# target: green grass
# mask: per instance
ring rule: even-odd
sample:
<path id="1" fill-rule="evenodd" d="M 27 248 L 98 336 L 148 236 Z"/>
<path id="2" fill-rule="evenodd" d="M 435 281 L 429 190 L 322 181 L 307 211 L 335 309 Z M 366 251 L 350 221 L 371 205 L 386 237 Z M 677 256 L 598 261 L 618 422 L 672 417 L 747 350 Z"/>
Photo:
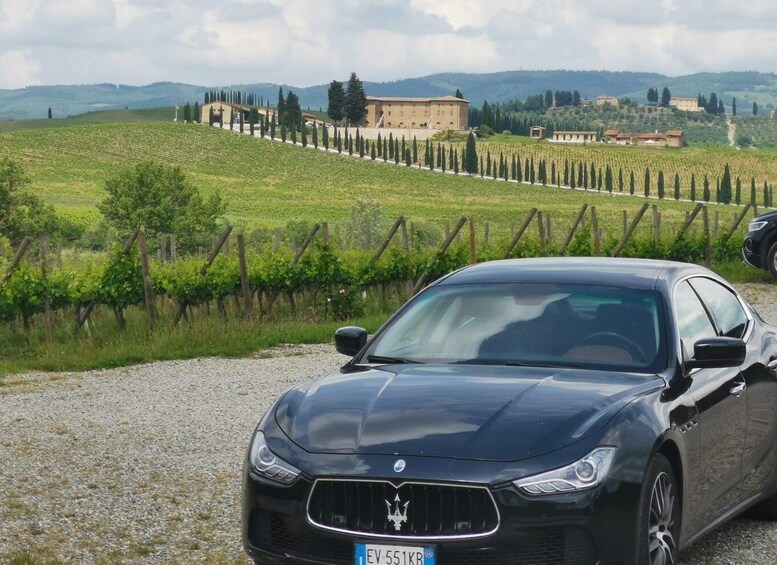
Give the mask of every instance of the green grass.
<path id="1" fill-rule="evenodd" d="M 139 307 L 129 309 L 127 330 L 120 332 L 112 315 L 106 308 L 94 316 L 90 335 L 74 335 L 72 321 L 62 319 L 56 324 L 53 344 L 46 345 L 41 327 L 33 328 L 28 342 L 21 328 L 0 324 L 0 393 L 3 391 L 3 376 L 33 371 L 81 371 L 116 367 L 152 361 L 216 356 L 221 357 L 243 357 L 264 349 L 288 343 L 328 343 L 333 341 L 334 331 L 340 326 L 357 325 L 374 332 L 388 317 L 398 303 L 384 306 L 373 306 L 365 316 L 346 321 L 312 317 L 305 312 L 295 315 L 280 309 L 277 319 L 246 323 L 235 314 L 225 321 L 215 313 L 207 315 L 199 308 L 190 327 L 184 323 L 172 329 L 172 308 L 161 309 L 158 327 L 153 331 L 147 328 L 144 310 Z"/>
<path id="2" fill-rule="evenodd" d="M 168 107 L 163 108 L 138 109 L 130 110 L 110 110 L 90 112 L 65 118 L 47 119 L 12 120 L 0 121 L 0 133 L 28 130 L 55 128 L 84 125 L 110 124 L 115 123 L 141 123 L 172 122 L 174 118 L 174 110 Z M 182 109 L 179 109 L 179 119 L 183 118 Z"/>
<path id="3" fill-rule="evenodd" d="M 282 227 L 290 220 L 342 222 L 358 199 L 378 199 L 388 217 L 404 215 L 414 222 L 454 223 L 460 215 L 472 216 L 497 228 L 520 222 L 532 206 L 553 214 L 559 225 L 568 225 L 583 202 L 596 205 L 603 223 L 620 221 L 623 208 L 633 214 L 645 202 L 643 198 L 577 192 L 549 187 L 530 186 L 435 173 L 388 164 L 359 160 L 299 147 L 257 139 L 205 126 L 173 124 L 117 124 L 57 128 L 0 134 L 0 156 L 8 155 L 23 163 L 32 178 L 34 191 L 66 216 L 85 226 L 100 219 L 96 206 L 105 196 L 104 181 L 120 168 L 142 160 L 150 159 L 182 166 L 190 179 L 206 193 L 220 192 L 227 202 L 227 220 L 239 228 Z M 531 143 L 513 136 L 500 136 L 481 146 L 481 150 L 510 143 L 524 156 L 531 154 L 594 160 L 604 163 L 608 156 L 636 155 L 637 163 L 648 157 L 661 163 L 681 163 L 687 168 L 700 167 L 719 169 L 725 160 L 743 159 L 740 169 L 750 168 L 777 180 L 777 164 L 771 155 L 715 150 L 653 151 L 606 147 L 573 147 Z M 683 219 L 691 203 L 660 202 L 664 226 Z M 641 192 L 643 172 L 637 173 L 637 193 Z M 724 213 L 733 214 L 734 207 L 727 207 Z"/>

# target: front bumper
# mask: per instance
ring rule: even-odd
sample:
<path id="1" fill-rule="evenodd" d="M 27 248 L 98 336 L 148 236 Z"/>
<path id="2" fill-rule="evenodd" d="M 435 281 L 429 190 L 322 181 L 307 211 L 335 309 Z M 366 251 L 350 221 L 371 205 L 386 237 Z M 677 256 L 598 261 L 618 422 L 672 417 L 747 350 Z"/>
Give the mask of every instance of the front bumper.
<path id="1" fill-rule="evenodd" d="M 402 538 L 395 540 L 377 540 L 365 535 L 330 532 L 311 525 L 307 518 L 307 502 L 314 481 L 302 476 L 290 487 L 277 486 L 246 472 L 244 476 L 242 517 L 243 525 L 243 541 L 246 552 L 259 563 L 311 563 L 345 565 L 354 564 L 354 542 L 364 542 L 409 545 L 435 545 L 438 565 L 497 565 L 517 563 L 528 565 L 600 565 L 633 562 L 636 543 L 636 514 L 639 504 L 640 486 L 610 479 L 598 488 L 580 493 L 532 499 L 521 494 L 511 484 L 490 488 L 501 518 L 499 529 L 489 536 L 475 539 L 447 539 L 428 542 Z"/>

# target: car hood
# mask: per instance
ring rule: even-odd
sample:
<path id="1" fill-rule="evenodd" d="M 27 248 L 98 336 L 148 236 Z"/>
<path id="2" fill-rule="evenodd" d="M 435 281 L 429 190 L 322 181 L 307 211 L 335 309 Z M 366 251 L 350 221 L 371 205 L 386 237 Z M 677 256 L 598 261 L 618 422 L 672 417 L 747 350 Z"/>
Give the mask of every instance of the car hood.
<path id="1" fill-rule="evenodd" d="M 315 453 L 376 454 L 441 457 L 499 461 L 515 461 L 544 454 L 571 444 L 601 429 L 610 419 L 636 396 L 664 387 L 664 380 L 657 376 L 572 369 L 458 365 L 394 365 L 339 373 L 305 383 L 289 391 L 279 403 L 275 414 L 277 423 L 287 436 L 304 450 Z"/>

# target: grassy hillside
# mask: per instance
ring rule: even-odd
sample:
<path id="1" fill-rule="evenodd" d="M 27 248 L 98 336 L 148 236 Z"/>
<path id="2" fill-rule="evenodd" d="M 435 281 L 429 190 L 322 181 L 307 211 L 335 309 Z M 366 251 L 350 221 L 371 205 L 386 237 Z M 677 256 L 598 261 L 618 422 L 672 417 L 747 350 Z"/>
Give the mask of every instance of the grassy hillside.
<path id="1" fill-rule="evenodd" d="M 91 112 L 65 118 L 0 121 L 0 133 L 25 130 L 47 128 L 58 128 L 71 126 L 119 123 L 157 123 L 172 122 L 175 115 L 174 108 L 163 107 L 134 110 L 107 110 Z M 182 115 L 182 110 L 179 110 L 179 119 Z"/>
<path id="2" fill-rule="evenodd" d="M 530 207 L 552 212 L 559 226 L 566 226 L 584 201 L 597 206 L 604 221 L 619 226 L 623 208 L 631 214 L 643 204 L 645 199 L 617 195 L 582 193 L 556 188 L 520 185 L 436 173 L 376 162 L 365 161 L 258 139 L 206 126 L 174 124 L 115 124 L 32 130 L 0 134 L 0 157 L 7 155 L 22 162 L 33 179 L 33 190 L 67 216 L 89 225 L 100 218 L 95 205 L 104 197 L 104 180 L 123 166 L 149 159 L 182 166 L 191 180 L 207 193 L 219 191 L 228 203 L 227 219 L 238 227 L 283 226 L 290 220 L 342 222 L 354 202 L 361 198 L 379 199 L 389 217 L 403 214 L 416 222 L 452 222 L 461 215 L 473 215 L 481 221 L 490 221 L 495 229 L 521 221 Z M 711 153 L 694 149 L 677 152 L 643 152 L 647 157 L 690 167 L 698 165 L 718 170 L 724 161 L 736 161 L 736 175 L 756 168 L 771 180 L 777 179 L 777 164 L 759 153 L 719 149 Z M 622 148 L 575 148 L 536 144 L 516 146 L 521 154 L 577 152 L 589 160 L 623 153 Z M 665 225 L 683 218 L 691 203 L 661 202 Z M 734 207 L 720 208 L 729 216 L 735 212 Z M 509 138 L 501 143 L 519 142 Z M 638 176 L 639 194 L 642 177 Z"/>

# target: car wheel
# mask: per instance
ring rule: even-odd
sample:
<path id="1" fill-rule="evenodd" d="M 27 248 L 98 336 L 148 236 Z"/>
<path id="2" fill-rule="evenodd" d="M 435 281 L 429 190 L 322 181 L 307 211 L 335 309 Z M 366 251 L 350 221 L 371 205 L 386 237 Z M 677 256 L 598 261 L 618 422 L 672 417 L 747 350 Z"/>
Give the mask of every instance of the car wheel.
<path id="1" fill-rule="evenodd" d="M 639 552 L 638 561 L 639 565 L 675 565 L 678 561 L 678 549 L 680 518 L 679 492 L 674 472 L 670 463 L 663 454 L 657 454 L 652 460 L 648 468 L 641 498 L 638 535 L 639 535 Z"/>
<path id="2" fill-rule="evenodd" d="M 773 278 L 777 280 L 777 241 L 769 249 L 766 259 L 766 265 L 771 274 L 772 274 Z"/>

